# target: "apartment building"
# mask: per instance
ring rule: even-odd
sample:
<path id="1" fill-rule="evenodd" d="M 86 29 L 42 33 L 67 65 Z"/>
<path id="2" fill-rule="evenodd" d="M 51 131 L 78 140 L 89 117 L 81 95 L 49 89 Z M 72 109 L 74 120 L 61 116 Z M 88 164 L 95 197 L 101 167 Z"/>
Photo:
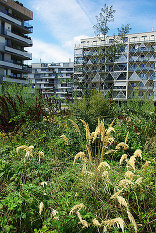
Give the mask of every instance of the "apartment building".
<path id="1" fill-rule="evenodd" d="M 0 83 L 5 82 L 27 83 L 27 80 L 23 76 L 25 74 L 30 72 L 30 67 L 24 64 L 24 60 L 32 60 L 32 54 L 26 51 L 25 52 L 25 47 L 32 47 L 32 40 L 29 35 L 33 29 L 31 25 L 29 24 L 29 20 L 33 20 L 33 12 L 23 6 L 23 4 L 13 0 L 0 0 Z"/>
<path id="2" fill-rule="evenodd" d="M 106 58 L 105 52 L 105 48 L 108 48 L 112 46 L 117 37 L 108 36 L 105 39 L 101 37 L 101 38 L 94 37 L 92 38 L 82 39 L 80 44 L 75 44 L 74 55 L 74 78 L 78 80 L 82 86 L 84 85 L 89 88 L 96 89 L 100 90 L 104 96 L 109 92 L 109 96 L 111 95 L 114 100 L 127 99 L 133 99 L 136 92 L 140 99 L 146 98 L 150 98 L 156 100 L 156 31 L 151 32 L 129 34 L 124 37 L 124 43 L 121 47 L 114 59 L 110 56 Z M 77 85 L 77 90 L 81 93 L 81 88 Z"/>
<path id="3" fill-rule="evenodd" d="M 58 63 L 32 63 L 32 73 L 28 75 L 29 78 L 36 89 L 41 91 L 42 95 L 46 98 L 50 97 L 55 95 L 61 99 L 70 99 L 72 98 L 73 86 L 72 82 L 73 76 L 73 66 L 74 66 L 73 62 L 69 61 L 70 62 Z"/>

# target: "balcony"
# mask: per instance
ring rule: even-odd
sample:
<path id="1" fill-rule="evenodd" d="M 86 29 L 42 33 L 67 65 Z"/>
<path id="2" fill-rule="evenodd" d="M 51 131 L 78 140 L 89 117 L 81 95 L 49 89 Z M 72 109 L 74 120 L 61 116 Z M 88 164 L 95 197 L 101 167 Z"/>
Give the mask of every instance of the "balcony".
<path id="1" fill-rule="evenodd" d="M 3 82 L 7 82 L 16 83 L 23 84 L 27 84 L 30 82 L 28 80 L 22 79 L 17 79 L 9 77 L 3 77 Z"/>
<path id="2" fill-rule="evenodd" d="M 18 69 L 22 70 L 22 65 L 14 64 L 12 60 L 8 60 L 10 61 L 0 61 L 0 66 L 3 66 L 11 68 Z"/>
<path id="3" fill-rule="evenodd" d="M 25 57 L 25 59 L 30 59 L 31 61 L 32 57 L 32 54 L 25 51 L 23 51 L 16 49 L 13 48 L 8 46 L 5 46 L 5 51 L 7 51 L 13 53 L 17 55 L 19 55 L 23 57 Z"/>
<path id="4" fill-rule="evenodd" d="M 36 84 L 49 84 L 49 82 L 47 81 L 36 81 Z"/>
<path id="5" fill-rule="evenodd" d="M 29 73 L 33 72 L 32 71 L 32 70 L 31 66 L 27 65 L 23 64 L 25 65 L 22 65 L 22 72 Z"/>
<path id="6" fill-rule="evenodd" d="M 0 11 L 0 18 L 2 18 L 13 23 L 22 28 L 27 32 L 24 33 L 32 33 L 33 31 L 33 27 L 27 22 L 22 23 L 20 20 L 15 18 L 10 15 L 8 15 Z"/>
<path id="7" fill-rule="evenodd" d="M 1 17 L 14 23 L 20 26 L 22 26 L 22 22 L 21 21 L 14 18 L 2 12 L 0 12 L 0 17 Z"/>
<path id="8" fill-rule="evenodd" d="M 13 33 L 11 31 L 7 30 L 6 33 L 6 35 L 18 40 L 23 42 L 31 46 L 32 45 L 32 41 L 30 37 L 30 39 L 28 38 L 23 37 Z"/>

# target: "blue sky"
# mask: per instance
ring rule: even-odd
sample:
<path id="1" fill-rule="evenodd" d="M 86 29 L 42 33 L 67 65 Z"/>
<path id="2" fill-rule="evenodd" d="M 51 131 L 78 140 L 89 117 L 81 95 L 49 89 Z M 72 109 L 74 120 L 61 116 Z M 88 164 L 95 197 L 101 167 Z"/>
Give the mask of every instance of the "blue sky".
<path id="1" fill-rule="evenodd" d="M 32 10 L 34 14 L 34 18 L 31 23 L 34 27 L 32 36 L 33 42 L 33 47 L 28 50 L 33 53 L 33 58 L 32 62 L 39 62 L 40 58 L 41 58 L 43 62 L 55 62 L 68 61 L 70 57 L 73 61 L 74 48 L 74 44 L 79 42 L 81 38 L 84 38 L 94 36 L 93 24 L 96 24 L 96 20 L 95 16 L 99 14 L 100 10 L 105 4 L 114 6 L 112 7 L 116 10 L 114 22 L 109 25 L 111 29 L 109 33 L 110 35 L 116 33 L 118 28 L 129 23 L 132 29 L 131 33 L 147 32 L 152 31 L 152 26 L 156 32 L 156 0 L 86 0 L 20 0 L 24 6 Z"/>

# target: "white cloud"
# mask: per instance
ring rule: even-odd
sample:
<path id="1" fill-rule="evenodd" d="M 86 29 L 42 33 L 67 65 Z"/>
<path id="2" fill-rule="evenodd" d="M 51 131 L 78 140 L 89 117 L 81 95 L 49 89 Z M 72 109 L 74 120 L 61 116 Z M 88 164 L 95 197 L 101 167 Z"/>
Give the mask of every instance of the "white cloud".
<path id="1" fill-rule="evenodd" d="M 89 32 L 92 25 L 90 22 L 89 18 L 86 13 L 82 10 L 80 6 L 77 2 L 76 0 L 67 0 L 69 1 L 61 0 L 33 0 L 32 3 L 32 7 L 37 15 L 38 19 L 45 24 L 46 30 L 48 29 L 48 33 L 52 36 L 58 39 L 63 42 L 75 36 L 80 32 L 81 35 L 84 32 Z"/>
<path id="2" fill-rule="evenodd" d="M 73 61 L 73 53 L 66 52 L 64 49 L 59 46 L 53 44 L 47 43 L 44 42 L 38 39 L 34 39 L 33 42 L 33 46 L 32 48 L 28 48 L 28 50 L 32 52 L 33 56 L 33 58 L 31 62 L 39 62 L 41 58 L 42 62 L 68 62 L 70 57 Z"/>
<path id="3" fill-rule="evenodd" d="M 64 44 L 65 47 L 73 48 L 74 50 L 74 45 L 80 43 L 81 39 L 85 39 L 90 37 L 89 36 L 83 35 L 78 35 L 80 36 L 76 36 L 74 37 L 70 40 L 65 41 Z"/>

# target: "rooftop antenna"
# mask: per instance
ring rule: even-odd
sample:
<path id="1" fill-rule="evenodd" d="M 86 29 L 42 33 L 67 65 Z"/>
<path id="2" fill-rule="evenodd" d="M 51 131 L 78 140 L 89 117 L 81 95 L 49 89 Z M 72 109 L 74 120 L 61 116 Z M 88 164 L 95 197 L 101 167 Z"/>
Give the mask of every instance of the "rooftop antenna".
<path id="1" fill-rule="evenodd" d="M 40 64 L 41 62 L 41 57 L 40 59 Z"/>
<path id="2" fill-rule="evenodd" d="M 152 27 L 152 32 L 154 32 L 154 27 Z"/>

